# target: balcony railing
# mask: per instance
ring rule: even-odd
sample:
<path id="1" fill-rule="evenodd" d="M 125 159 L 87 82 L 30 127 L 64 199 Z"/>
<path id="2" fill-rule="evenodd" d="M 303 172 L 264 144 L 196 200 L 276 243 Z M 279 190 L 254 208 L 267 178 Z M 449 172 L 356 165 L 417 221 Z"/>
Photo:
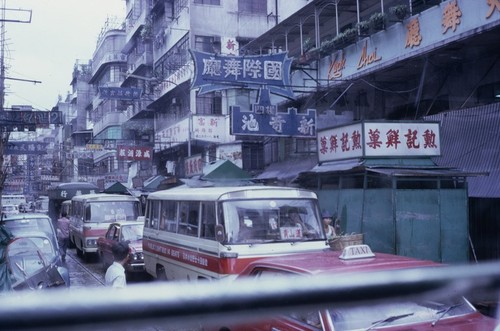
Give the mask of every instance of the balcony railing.
<path id="1" fill-rule="evenodd" d="M 110 126 L 119 126 L 124 123 L 127 119 L 125 113 L 121 112 L 109 112 L 105 114 L 101 120 L 94 123 L 93 133 L 94 137 L 106 128 Z"/>
<path id="2" fill-rule="evenodd" d="M 109 52 L 103 55 L 103 56 L 98 62 L 93 64 L 92 69 L 92 76 L 96 76 L 95 75 L 101 67 L 102 66 L 108 63 L 117 62 L 122 62 L 126 63 L 127 61 L 127 55 L 123 54 L 120 50 L 115 52 Z"/>

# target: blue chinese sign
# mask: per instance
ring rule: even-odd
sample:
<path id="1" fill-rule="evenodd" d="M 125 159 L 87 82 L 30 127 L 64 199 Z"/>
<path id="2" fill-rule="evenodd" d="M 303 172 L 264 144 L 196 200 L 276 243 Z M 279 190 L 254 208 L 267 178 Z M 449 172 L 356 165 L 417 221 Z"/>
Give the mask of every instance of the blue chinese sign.
<path id="1" fill-rule="evenodd" d="M 22 126 L 36 125 L 57 124 L 63 124 L 61 111 L 28 111 L 23 110 L 19 111 L 0 111 L 0 125 L 13 126 L 21 125 Z"/>
<path id="2" fill-rule="evenodd" d="M 256 88 L 267 87 L 272 93 L 290 98 L 294 97 L 290 84 L 291 59 L 287 57 L 287 53 L 281 53 L 265 55 L 247 56 L 227 56 L 190 50 L 195 66 L 195 72 L 191 88 L 200 88 L 199 94 L 207 93 L 218 90 L 232 88 L 236 86 L 244 86 L 250 88 Z"/>
<path id="3" fill-rule="evenodd" d="M 236 135 L 246 135 L 289 136 L 311 138 L 316 138 L 316 110 L 308 108 L 307 113 L 302 113 L 298 114 L 296 108 L 289 108 L 287 112 L 258 112 L 241 110 L 240 106 L 232 106 L 231 115 L 231 134 Z"/>
<path id="4" fill-rule="evenodd" d="M 138 88 L 132 88 L 112 87 L 99 87 L 99 92 L 101 99 L 106 99 L 131 100 L 140 99 L 142 94 L 142 89 Z"/>
<path id="5" fill-rule="evenodd" d="M 14 142 L 7 142 L 4 152 L 6 154 L 13 154 L 18 155 L 29 154 L 33 154 L 38 155 L 47 154 L 47 150 L 48 144 L 43 142 L 23 141 L 18 141 Z"/>

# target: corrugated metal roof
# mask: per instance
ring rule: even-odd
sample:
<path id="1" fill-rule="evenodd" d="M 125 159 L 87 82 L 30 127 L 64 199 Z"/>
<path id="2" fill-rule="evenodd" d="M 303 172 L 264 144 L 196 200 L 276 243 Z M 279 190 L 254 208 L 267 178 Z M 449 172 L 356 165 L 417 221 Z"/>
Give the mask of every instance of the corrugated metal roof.
<path id="1" fill-rule="evenodd" d="M 477 107 L 447 112 L 425 117 L 425 121 L 439 121 L 441 125 L 440 133 L 441 139 L 441 156 L 432 158 L 434 162 L 440 166 L 458 168 L 465 172 L 471 172 L 478 173 L 482 172 L 489 173 L 489 176 L 467 177 L 469 197 L 488 198 L 500 198 L 500 103 L 496 103 Z"/>
<path id="2" fill-rule="evenodd" d="M 263 180 L 266 179 L 276 179 L 287 182 L 292 182 L 300 173 L 304 171 L 308 171 L 314 167 L 317 163 L 317 157 L 315 156 L 313 157 L 306 157 L 299 159 L 292 159 L 282 162 L 274 163 L 268 166 L 262 173 L 255 177 L 255 179 Z"/>

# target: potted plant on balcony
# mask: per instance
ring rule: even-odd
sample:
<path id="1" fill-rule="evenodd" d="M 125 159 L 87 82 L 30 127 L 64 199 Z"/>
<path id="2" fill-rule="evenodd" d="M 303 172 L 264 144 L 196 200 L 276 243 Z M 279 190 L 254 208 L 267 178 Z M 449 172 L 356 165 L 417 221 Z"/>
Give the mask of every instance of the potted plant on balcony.
<path id="1" fill-rule="evenodd" d="M 319 60 L 320 56 L 320 49 L 316 47 L 312 47 L 314 48 L 310 48 L 307 52 L 305 52 L 301 55 L 300 55 L 298 63 L 301 64 L 308 64 L 316 60 Z"/>
<path id="2" fill-rule="evenodd" d="M 334 44 L 340 48 L 345 46 L 348 44 L 353 43 L 356 39 L 358 33 L 356 28 L 349 28 L 340 33 L 339 33 L 335 36 L 333 40 Z"/>
<path id="3" fill-rule="evenodd" d="M 377 12 L 372 15 L 369 20 L 372 27 L 375 31 L 383 30 L 385 27 L 385 21 L 386 17 L 385 13 Z"/>
<path id="4" fill-rule="evenodd" d="M 320 54 L 324 56 L 330 55 L 334 50 L 336 45 L 334 39 L 332 38 L 333 39 L 329 39 L 322 42 L 320 48 Z"/>
<path id="5" fill-rule="evenodd" d="M 399 5 L 397 5 L 389 8 L 389 12 L 394 16 L 400 21 L 404 20 L 408 15 L 409 14 L 409 10 L 407 5 L 403 4 Z"/>
<path id="6" fill-rule="evenodd" d="M 302 48 L 304 54 L 314 47 L 314 44 L 311 38 L 307 38 L 303 41 Z"/>
<path id="7" fill-rule="evenodd" d="M 356 27 L 359 31 L 360 35 L 368 35 L 370 28 L 370 22 L 368 21 L 361 21 L 356 24 Z"/>

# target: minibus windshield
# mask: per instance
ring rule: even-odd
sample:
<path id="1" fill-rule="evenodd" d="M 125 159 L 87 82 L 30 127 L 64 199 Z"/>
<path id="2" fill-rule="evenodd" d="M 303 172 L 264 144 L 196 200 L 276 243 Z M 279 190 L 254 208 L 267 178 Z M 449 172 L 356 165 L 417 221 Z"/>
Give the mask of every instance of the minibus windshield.
<path id="1" fill-rule="evenodd" d="M 325 236 L 320 226 L 320 222 L 316 200 L 300 199 L 260 199 L 245 200 L 232 200 L 222 202 L 222 211 L 226 236 L 226 243 L 231 244 L 248 244 L 264 242 L 281 242 L 315 240 L 325 240 Z"/>
<path id="2" fill-rule="evenodd" d="M 91 202 L 87 205 L 86 210 L 86 217 L 85 222 L 103 222 L 126 221 L 132 221 L 136 220 L 139 215 L 139 202 L 135 201 L 101 201 L 99 202 Z"/>

